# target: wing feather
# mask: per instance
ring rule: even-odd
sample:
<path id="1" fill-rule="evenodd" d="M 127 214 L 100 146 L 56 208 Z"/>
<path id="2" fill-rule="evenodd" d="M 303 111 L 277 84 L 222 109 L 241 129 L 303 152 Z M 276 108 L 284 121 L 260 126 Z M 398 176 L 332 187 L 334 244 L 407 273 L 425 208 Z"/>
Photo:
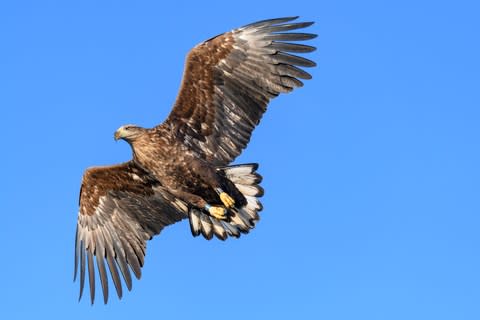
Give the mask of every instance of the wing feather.
<path id="1" fill-rule="evenodd" d="M 91 303 L 93 304 L 95 297 L 95 274 L 93 258 L 93 253 L 94 249 L 90 249 L 89 251 L 87 247 L 87 262 L 88 267 L 89 281 L 90 295 Z"/>
<path id="2" fill-rule="evenodd" d="M 79 301 L 81 298 L 83 293 L 85 278 L 85 252 L 84 254 L 85 249 L 83 241 L 79 241 L 80 255 L 80 284 Z"/>
<path id="3" fill-rule="evenodd" d="M 314 22 L 290 22 L 299 17 L 287 17 L 256 22 L 212 38 L 198 45 L 189 52 L 186 61 L 183 79 L 177 99 L 169 116 L 163 124 L 157 127 L 161 130 L 172 130 L 177 133 L 177 141 L 199 156 L 216 165 L 226 165 L 235 159 L 248 144 L 253 130 L 259 122 L 270 100 L 282 93 L 286 93 L 304 85 L 300 79 L 309 80 L 312 75 L 300 68 L 316 66 L 313 61 L 291 53 L 306 53 L 314 51 L 314 47 L 294 42 L 313 39 L 316 35 L 311 33 L 289 32 L 311 26 Z"/>
<path id="4" fill-rule="evenodd" d="M 122 297 L 122 282 L 120 278 L 121 272 L 127 289 L 131 291 L 132 283 L 130 269 L 137 278 L 141 278 L 141 271 L 144 261 L 146 242 L 161 231 L 164 227 L 186 218 L 187 206 L 182 204 L 162 187 L 159 182 L 132 162 L 128 162 L 117 166 L 91 168 L 86 171 L 83 178 L 80 199 L 80 205 L 75 243 L 75 257 L 74 280 L 80 269 L 80 299 L 83 293 L 87 269 L 91 303 L 95 301 L 95 273 L 98 273 L 105 303 L 107 303 L 109 291 L 108 284 L 108 276 L 105 260 L 119 299 Z"/>

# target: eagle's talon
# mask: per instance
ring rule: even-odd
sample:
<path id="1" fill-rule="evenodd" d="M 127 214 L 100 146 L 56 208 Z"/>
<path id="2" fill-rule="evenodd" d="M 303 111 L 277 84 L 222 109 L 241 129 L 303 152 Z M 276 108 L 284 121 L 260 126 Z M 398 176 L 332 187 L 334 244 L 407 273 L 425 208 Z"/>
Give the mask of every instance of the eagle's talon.
<path id="1" fill-rule="evenodd" d="M 216 206 L 210 206 L 208 210 L 210 215 L 220 220 L 224 220 L 227 218 L 226 215 L 226 209 L 222 207 Z"/>
<path id="2" fill-rule="evenodd" d="M 234 207 L 235 203 L 234 199 L 228 194 L 225 192 L 221 192 L 219 196 L 224 205 L 228 208 L 230 208 Z"/>

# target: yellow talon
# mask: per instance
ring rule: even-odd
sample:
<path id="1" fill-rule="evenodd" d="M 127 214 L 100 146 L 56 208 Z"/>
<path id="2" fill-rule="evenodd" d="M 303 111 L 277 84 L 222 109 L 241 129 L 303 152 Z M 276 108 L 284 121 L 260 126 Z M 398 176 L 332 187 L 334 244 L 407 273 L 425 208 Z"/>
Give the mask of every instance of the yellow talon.
<path id="1" fill-rule="evenodd" d="M 221 220 L 225 220 L 226 218 L 226 212 L 225 208 L 216 206 L 211 206 L 208 210 L 210 214 L 211 215 L 216 218 Z"/>
<path id="2" fill-rule="evenodd" d="M 224 205 L 228 208 L 230 208 L 234 207 L 235 203 L 234 199 L 229 195 L 225 192 L 221 192 L 219 196 Z"/>

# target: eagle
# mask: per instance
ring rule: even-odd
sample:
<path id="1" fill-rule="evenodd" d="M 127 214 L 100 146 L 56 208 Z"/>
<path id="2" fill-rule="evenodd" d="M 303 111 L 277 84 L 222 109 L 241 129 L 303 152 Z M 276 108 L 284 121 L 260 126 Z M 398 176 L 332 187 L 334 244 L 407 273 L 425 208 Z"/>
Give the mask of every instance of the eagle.
<path id="1" fill-rule="evenodd" d="M 74 282 L 79 272 L 81 300 L 87 273 L 92 305 L 95 298 L 95 278 L 99 279 L 106 305 L 109 294 L 109 274 L 119 298 L 123 296 L 122 281 L 129 291 L 132 287 L 132 273 L 140 280 L 148 240 L 161 232 L 163 228 L 184 219 L 188 219 L 192 236 L 201 236 L 209 240 L 214 236 L 222 241 L 230 237 L 237 238 L 253 229 L 258 221 L 262 205 L 258 199 L 264 194 L 260 183 L 262 178 L 257 172 L 258 164 L 231 164 L 249 142 L 253 130 L 257 126 L 271 99 L 304 85 L 301 80 L 311 79 L 311 75 L 301 68 L 315 66 L 314 62 L 298 55 L 314 51 L 315 47 L 297 42 L 315 38 L 316 34 L 293 31 L 311 26 L 314 22 L 291 22 L 299 17 L 286 17 L 255 22 L 216 36 L 197 45 L 187 55 L 180 90 L 170 113 L 164 122 L 152 128 L 145 128 L 135 125 L 123 125 L 114 134 L 114 140 L 122 139 L 130 145 L 133 157 L 130 161 L 116 165 L 91 167 L 84 172 L 81 184 L 76 232 Z"/>

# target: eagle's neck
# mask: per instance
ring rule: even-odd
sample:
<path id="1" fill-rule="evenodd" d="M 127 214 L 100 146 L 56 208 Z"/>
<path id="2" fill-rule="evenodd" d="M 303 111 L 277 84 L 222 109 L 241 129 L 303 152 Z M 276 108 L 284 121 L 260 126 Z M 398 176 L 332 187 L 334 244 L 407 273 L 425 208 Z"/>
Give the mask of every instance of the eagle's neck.
<path id="1" fill-rule="evenodd" d="M 133 140 L 128 142 L 132 149 L 132 154 L 133 158 L 140 166 L 145 167 L 150 167 L 154 163 L 161 159 L 161 154 L 158 142 L 153 135 L 146 131 L 145 133 Z"/>

